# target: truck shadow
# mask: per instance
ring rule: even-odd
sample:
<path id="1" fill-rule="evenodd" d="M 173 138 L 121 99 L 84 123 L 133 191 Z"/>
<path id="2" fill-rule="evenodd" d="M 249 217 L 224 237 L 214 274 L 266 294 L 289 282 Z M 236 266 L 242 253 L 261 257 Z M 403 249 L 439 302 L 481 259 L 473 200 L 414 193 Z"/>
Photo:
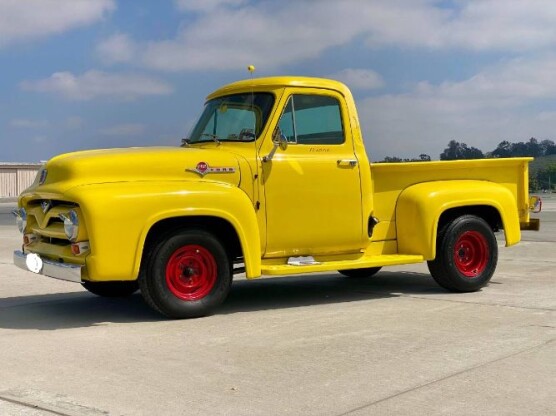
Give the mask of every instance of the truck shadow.
<path id="1" fill-rule="evenodd" d="M 275 278 L 266 278 L 249 281 L 245 280 L 235 281 L 228 299 L 218 310 L 216 314 L 224 314 L 262 310 L 288 308 L 324 304 L 351 302 L 429 293 L 447 293 L 434 282 L 429 274 L 409 272 L 382 272 L 369 278 L 358 279 L 344 277 L 336 273 L 328 274 L 294 276 Z"/>
<path id="2" fill-rule="evenodd" d="M 447 293 L 432 280 L 429 274 L 405 272 L 382 272 L 375 276 L 365 279 L 352 279 L 340 277 L 337 273 L 260 279 L 250 281 L 243 279 L 234 281 L 229 297 L 223 305 L 216 310 L 213 319 L 220 315 L 268 310 L 283 309 L 316 305 L 363 301 L 410 295 Z M 0 298 L 0 328 L 11 329 L 28 329 L 49 330 L 85 327 L 115 323 L 154 322 L 167 320 L 147 307 L 139 293 L 125 299 L 114 299 L 97 297 L 84 291 L 61 293 L 5 298 Z"/>

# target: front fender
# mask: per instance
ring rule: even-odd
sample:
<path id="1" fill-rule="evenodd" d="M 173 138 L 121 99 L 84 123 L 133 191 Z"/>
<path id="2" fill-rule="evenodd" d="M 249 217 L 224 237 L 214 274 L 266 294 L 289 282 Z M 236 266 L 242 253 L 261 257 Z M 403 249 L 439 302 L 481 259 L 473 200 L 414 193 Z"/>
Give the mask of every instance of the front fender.
<path id="1" fill-rule="evenodd" d="M 86 185 L 71 189 L 66 194 L 68 198 L 78 203 L 81 207 L 91 244 L 91 252 L 86 261 L 89 278 L 93 280 L 135 280 L 138 276 L 146 237 L 151 227 L 159 221 L 171 218 L 191 216 L 213 216 L 227 221 L 236 229 L 243 252 L 247 277 L 256 277 L 260 275 L 261 244 L 256 214 L 251 201 L 243 191 L 232 185 L 220 182 L 196 181 L 174 182 L 141 182 Z"/>
<path id="2" fill-rule="evenodd" d="M 433 260 L 436 255 L 436 240 L 439 217 L 449 209 L 477 206 L 486 206 L 493 207 L 500 214 L 504 228 L 507 246 L 519 243 L 521 235 L 515 197 L 507 188 L 499 184 L 487 181 L 465 180 L 441 181 L 420 183 L 406 188 L 401 192 L 396 205 L 396 222 L 399 253 L 421 255 L 427 260 Z"/>

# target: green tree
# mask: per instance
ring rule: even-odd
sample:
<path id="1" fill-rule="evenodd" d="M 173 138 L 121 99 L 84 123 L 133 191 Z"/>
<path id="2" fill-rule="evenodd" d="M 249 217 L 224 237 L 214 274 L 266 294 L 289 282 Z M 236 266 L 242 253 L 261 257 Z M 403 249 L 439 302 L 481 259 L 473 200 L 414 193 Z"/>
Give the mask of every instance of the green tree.
<path id="1" fill-rule="evenodd" d="M 513 144 L 506 140 L 504 140 L 498 144 L 497 148 L 491 152 L 490 153 L 491 157 L 506 158 L 511 157 L 512 155 L 512 150 Z"/>
<path id="2" fill-rule="evenodd" d="M 556 182 L 556 164 L 551 164 L 546 167 L 537 171 L 536 175 L 534 175 L 538 188 L 551 190 L 555 188 Z"/>
<path id="3" fill-rule="evenodd" d="M 383 161 L 383 162 L 388 163 L 399 163 L 403 161 L 402 159 L 397 157 L 393 157 L 387 156 Z"/>
<path id="4" fill-rule="evenodd" d="M 544 153 L 541 145 L 536 139 L 532 137 L 525 145 L 527 156 L 536 157 L 542 156 Z"/>
<path id="5" fill-rule="evenodd" d="M 543 155 L 547 156 L 556 154 L 556 144 L 551 140 L 542 140 L 540 144 L 541 147 L 543 152 Z"/>
<path id="6" fill-rule="evenodd" d="M 471 159 L 480 159 L 484 158 L 484 154 L 480 149 L 473 147 L 468 147 L 468 145 L 464 143 L 457 142 L 456 140 L 451 140 L 448 145 L 440 155 L 440 160 L 448 160 Z"/>

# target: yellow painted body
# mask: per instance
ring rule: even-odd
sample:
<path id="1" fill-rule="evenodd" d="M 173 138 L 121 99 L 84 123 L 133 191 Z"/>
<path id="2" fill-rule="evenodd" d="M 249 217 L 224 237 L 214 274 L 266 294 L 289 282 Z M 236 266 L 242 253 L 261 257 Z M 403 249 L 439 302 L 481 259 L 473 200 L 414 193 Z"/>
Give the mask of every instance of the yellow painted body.
<path id="1" fill-rule="evenodd" d="M 256 142 L 201 143 L 186 147 L 115 149 L 72 153 L 55 157 L 46 164 L 48 175 L 44 184 L 35 183 L 21 195 L 19 203 L 30 213 L 27 232 L 34 232 L 43 237 L 63 238 L 63 225 L 47 226 L 47 217 L 77 206 L 81 220 L 78 241 L 90 241 L 90 254 L 73 256 L 68 246 L 47 244 L 43 241 L 26 245 L 25 251 L 86 266 L 83 279 L 97 281 L 137 279 L 145 253 L 145 243 L 151 229 L 162 221 L 203 217 L 223 220 L 233 227 L 239 240 L 248 279 L 265 274 L 286 274 L 414 263 L 434 259 L 436 252 L 436 233 L 441 215 L 449 210 L 490 207 L 498 212 L 502 220 L 508 246 L 520 241 L 520 225 L 529 223 L 528 188 L 528 158 L 513 159 L 395 164 L 369 164 L 353 99 L 347 87 L 335 81 L 313 78 L 278 77 L 242 81 L 223 87 L 209 96 L 208 100 L 236 93 L 267 92 L 275 96 L 274 106 Z M 293 143 L 285 149 L 274 149 L 272 135 L 289 98 L 294 94 L 334 97 L 340 105 L 345 142 L 335 145 L 305 145 Z M 194 170 L 200 161 L 214 167 L 229 167 L 229 172 L 202 175 Z M 301 266 L 288 264 L 288 259 L 295 256 L 313 256 L 315 263 Z M 46 214 L 41 211 L 40 201 L 55 200 L 57 205 Z M 379 221 L 369 238 L 368 226 L 370 216 Z M 271 160 L 263 158 L 273 153 Z"/>

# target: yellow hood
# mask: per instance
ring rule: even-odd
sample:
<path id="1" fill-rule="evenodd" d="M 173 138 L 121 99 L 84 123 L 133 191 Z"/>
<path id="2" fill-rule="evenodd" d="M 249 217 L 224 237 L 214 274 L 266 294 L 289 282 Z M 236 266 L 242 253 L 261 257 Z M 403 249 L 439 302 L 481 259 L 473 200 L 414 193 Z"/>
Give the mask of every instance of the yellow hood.
<path id="1" fill-rule="evenodd" d="M 39 179 L 44 176 L 40 171 L 35 184 L 27 191 L 35 190 L 37 186 L 41 186 L 41 191 L 59 193 L 80 185 L 119 182 L 204 180 L 224 182 L 238 186 L 240 181 L 240 171 L 238 161 L 232 154 L 214 149 L 183 148 L 177 147 L 150 147 L 84 151 L 59 155 L 50 160 L 45 166 L 46 174 L 45 180 L 39 185 Z"/>

